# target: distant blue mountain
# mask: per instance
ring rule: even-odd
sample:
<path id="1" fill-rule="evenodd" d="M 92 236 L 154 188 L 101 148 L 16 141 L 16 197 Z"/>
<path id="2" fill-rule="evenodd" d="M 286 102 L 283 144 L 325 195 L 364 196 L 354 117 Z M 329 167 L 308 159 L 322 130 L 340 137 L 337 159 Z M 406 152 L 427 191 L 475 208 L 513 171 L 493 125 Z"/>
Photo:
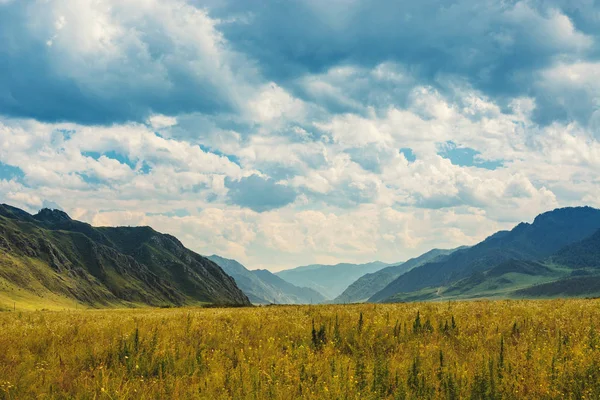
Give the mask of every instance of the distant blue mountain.
<path id="1" fill-rule="evenodd" d="M 378 261 L 364 264 L 358 264 L 342 263 L 334 265 L 323 265 L 317 264 L 299 267 L 278 272 L 276 275 L 291 283 L 300 286 L 305 286 L 314 289 L 321 293 L 329 299 L 333 299 L 340 295 L 347 287 L 360 277 L 368 273 L 373 273 L 391 265 L 397 265 L 402 264 L 401 262 L 390 264 Z"/>
<path id="2" fill-rule="evenodd" d="M 228 259 L 215 255 L 207 257 L 207 258 L 217 264 L 229 275 L 234 278 L 237 285 L 248 297 L 252 303 L 259 304 L 313 304 L 325 302 L 326 298 L 322 294 L 312 289 L 304 287 L 299 287 L 290 283 L 266 270 L 249 270 L 236 260 Z"/>
<path id="3" fill-rule="evenodd" d="M 344 292 L 334 299 L 333 303 L 351 303 L 367 301 L 370 297 L 386 287 L 390 283 L 403 274 L 411 270 L 428 262 L 441 259 L 457 249 L 449 250 L 433 249 L 433 250 L 411 259 L 401 264 L 387 267 L 375 272 L 366 274 L 362 276 L 350 285 Z"/>

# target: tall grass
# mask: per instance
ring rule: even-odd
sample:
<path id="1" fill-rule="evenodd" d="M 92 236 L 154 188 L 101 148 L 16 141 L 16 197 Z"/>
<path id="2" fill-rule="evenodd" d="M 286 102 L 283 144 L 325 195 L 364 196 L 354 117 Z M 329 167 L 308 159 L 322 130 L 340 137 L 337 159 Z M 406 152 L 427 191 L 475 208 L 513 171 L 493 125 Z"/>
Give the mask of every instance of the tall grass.
<path id="1" fill-rule="evenodd" d="M 227 309 L 209 308 L 59 311 L 0 313 L 0 399 L 50 398 L 105 399 L 295 399 L 463 399 L 600 399 L 600 300 L 554 300 L 549 301 L 491 301 L 381 305 L 291 306 Z"/>

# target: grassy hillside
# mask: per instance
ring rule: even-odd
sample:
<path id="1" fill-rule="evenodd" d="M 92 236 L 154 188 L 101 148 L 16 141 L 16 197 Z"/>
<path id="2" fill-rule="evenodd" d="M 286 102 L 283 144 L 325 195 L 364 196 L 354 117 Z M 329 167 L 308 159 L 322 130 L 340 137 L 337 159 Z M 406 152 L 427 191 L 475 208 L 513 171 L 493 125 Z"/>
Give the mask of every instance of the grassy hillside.
<path id="1" fill-rule="evenodd" d="M 399 293 L 385 300 L 392 302 L 404 301 L 441 300 L 453 300 L 487 298 L 504 298 L 523 297 L 516 294 L 517 291 L 542 283 L 551 282 L 569 275 L 570 270 L 566 268 L 546 265 L 538 262 L 517 260 L 508 260 L 486 272 L 477 272 L 466 278 L 445 286 L 434 288 L 426 288 L 410 293 Z"/>
<path id="2" fill-rule="evenodd" d="M 65 213 L 55 210 L 44 210 L 34 216 L 9 206 L 0 205 L 0 307 L 9 308 L 17 303 L 20 307 L 39 308 L 60 308 L 77 304 L 99 307 L 147 305 L 160 306 L 176 306 L 188 304 L 214 303 L 223 304 L 249 304 L 248 299 L 237 287 L 233 279 L 224 273 L 217 265 L 185 248 L 176 238 L 156 232 L 149 227 L 129 228 L 95 228 L 87 224 L 72 220 Z"/>
<path id="3" fill-rule="evenodd" d="M 551 282 L 534 285 L 530 287 L 519 290 L 515 292 L 515 297 L 532 298 L 545 298 L 568 297 L 600 297 L 600 276 L 582 276 L 570 277 Z"/>
<path id="4" fill-rule="evenodd" d="M 567 265 L 574 269 L 588 268 L 598 270 L 600 273 L 600 228 L 596 233 L 580 242 L 577 242 L 562 249 L 551 257 L 551 261 L 557 264 L 563 265 Z"/>
<path id="5" fill-rule="evenodd" d="M 478 301 L 433 303 L 296 306 L 214 309 L 187 308 L 175 309 L 98 310 L 54 312 L 0 312 L 0 399 L 28 399 L 45 398 L 68 399 L 374 399 L 600 399 L 600 330 L 600 300 L 553 300 L 549 301 Z"/>
<path id="6" fill-rule="evenodd" d="M 411 292 L 399 292 L 383 300 L 385 302 L 394 302 L 436 300 L 449 300 L 483 298 L 545 298 L 568 297 L 589 297 L 600 296 L 600 265 L 598 261 L 600 253 L 600 230 L 588 238 L 565 247 L 553 255 L 541 261 L 511 260 L 506 261 L 486 271 L 476 272 L 468 277 L 444 286 L 424 288 Z"/>

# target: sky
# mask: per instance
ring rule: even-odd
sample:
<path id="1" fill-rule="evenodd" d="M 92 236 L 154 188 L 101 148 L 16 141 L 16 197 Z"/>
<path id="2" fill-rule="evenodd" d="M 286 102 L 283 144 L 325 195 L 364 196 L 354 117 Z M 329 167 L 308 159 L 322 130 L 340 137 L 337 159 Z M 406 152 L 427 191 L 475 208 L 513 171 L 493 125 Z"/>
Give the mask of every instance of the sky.
<path id="1" fill-rule="evenodd" d="M 204 255 L 217 254 L 240 261 L 248 267 L 276 270 L 314 263 L 402 261 L 432 249 L 474 244 L 491 234 L 558 207 L 585 205 L 600 207 L 600 6 L 593 0 L 456 0 L 452 1 L 340 0 L 127 0 L 0 0 L 0 201 L 34 212 L 43 207 L 62 208 L 74 218 L 99 226 L 146 225 L 178 237 L 186 246 Z"/>

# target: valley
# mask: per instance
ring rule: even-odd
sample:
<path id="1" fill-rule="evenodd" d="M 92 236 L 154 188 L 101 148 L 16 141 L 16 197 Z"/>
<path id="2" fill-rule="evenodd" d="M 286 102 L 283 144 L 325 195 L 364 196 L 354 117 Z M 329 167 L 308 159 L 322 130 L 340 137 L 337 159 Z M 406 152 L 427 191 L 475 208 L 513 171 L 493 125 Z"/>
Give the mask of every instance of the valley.
<path id="1" fill-rule="evenodd" d="M 4 204 L 0 208 L 0 332 L 0 398 L 104 398 L 109 399 L 194 398 L 279 399 L 302 398 L 404 399 L 593 398 L 600 397 L 600 343 L 595 321 L 600 320 L 600 293 L 600 211 L 588 207 L 553 210 L 508 231 L 498 232 L 476 245 L 448 250 L 436 249 L 401 263 L 315 265 L 274 273 L 264 270 L 250 270 L 237 261 L 216 255 L 205 257 L 185 248 L 176 238 L 147 227 L 96 227 L 74 220 L 62 211 L 45 209 L 34 215 Z"/>
<path id="2" fill-rule="evenodd" d="M 600 340 L 597 323 L 600 319 L 600 300 L 467 301 L 391 304 L 272 306 L 233 308 L 119 309 L 0 313 L 0 399 L 53 398 L 146 399 L 152 398 L 245 399 L 460 399 L 464 398 L 487 399 L 559 398 L 592 399 L 600 397 Z"/>
<path id="3" fill-rule="evenodd" d="M 157 232 L 150 227 L 95 227 L 72 219 L 62 211 L 45 209 L 34 215 L 8 205 L 0 205 L 0 309 L 20 310 L 159 306 L 168 307 L 203 305 L 392 303 L 396 302 L 483 299 L 511 299 L 600 296 L 600 287 L 596 284 L 600 278 L 600 210 L 589 207 L 561 208 L 541 214 L 530 223 L 521 223 L 509 231 L 499 231 L 477 244 L 448 250 L 434 249 L 407 261 L 389 264 L 381 262 L 362 264 L 310 265 L 273 273 L 267 270 L 251 270 L 235 260 L 215 255 L 205 257 L 186 249 L 176 237 Z"/>

